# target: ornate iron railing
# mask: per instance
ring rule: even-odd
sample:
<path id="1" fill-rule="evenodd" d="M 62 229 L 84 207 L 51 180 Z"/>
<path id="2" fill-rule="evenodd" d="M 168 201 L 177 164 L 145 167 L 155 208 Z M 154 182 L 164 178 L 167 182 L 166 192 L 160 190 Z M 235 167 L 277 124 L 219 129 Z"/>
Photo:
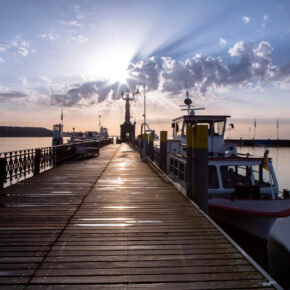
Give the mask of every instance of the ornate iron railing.
<path id="1" fill-rule="evenodd" d="M 57 166 L 59 164 L 76 156 L 75 149 L 78 146 L 100 148 L 112 142 L 112 139 L 104 139 L 106 140 L 91 141 L 87 141 L 76 143 L 72 143 L 50 147 L 46 147 L 0 153 L 0 189 L 16 183 L 22 180 L 38 174 L 41 172 L 45 171 Z"/>

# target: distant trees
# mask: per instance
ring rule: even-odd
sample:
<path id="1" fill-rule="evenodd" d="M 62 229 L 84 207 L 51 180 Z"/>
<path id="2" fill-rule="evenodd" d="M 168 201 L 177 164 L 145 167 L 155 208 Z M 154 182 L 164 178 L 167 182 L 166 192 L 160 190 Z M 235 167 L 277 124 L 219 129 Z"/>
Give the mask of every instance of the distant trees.
<path id="1" fill-rule="evenodd" d="M 39 127 L 16 127 L 4 126 L 0 126 L 0 137 L 48 137 L 52 136 L 52 131 L 48 129 Z"/>

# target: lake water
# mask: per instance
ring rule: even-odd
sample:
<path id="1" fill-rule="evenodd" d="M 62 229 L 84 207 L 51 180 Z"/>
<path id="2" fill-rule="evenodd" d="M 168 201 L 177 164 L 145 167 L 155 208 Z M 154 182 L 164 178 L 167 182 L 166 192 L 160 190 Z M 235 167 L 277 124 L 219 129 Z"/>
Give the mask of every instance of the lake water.
<path id="1" fill-rule="evenodd" d="M 275 148 L 268 148 L 269 150 L 269 157 L 273 159 L 272 160 L 277 178 L 278 179 L 279 189 L 281 191 L 286 188 L 286 189 L 290 189 L 290 155 L 290 148 L 283 147 L 277 148 L 279 147 Z M 264 152 L 265 149 L 260 147 L 238 147 L 238 152 L 241 153 L 249 153 L 252 155 L 259 156 L 263 156 Z"/>
<path id="2" fill-rule="evenodd" d="M 52 137 L 8 137 L 6 138 L 0 138 L 0 153 L 27 149 L 37 148 L 44 147 L 48 147 L 52 146 Z M 66 143 L 69 138 L 65 137 L 64 139 L 64 143 Z"/>

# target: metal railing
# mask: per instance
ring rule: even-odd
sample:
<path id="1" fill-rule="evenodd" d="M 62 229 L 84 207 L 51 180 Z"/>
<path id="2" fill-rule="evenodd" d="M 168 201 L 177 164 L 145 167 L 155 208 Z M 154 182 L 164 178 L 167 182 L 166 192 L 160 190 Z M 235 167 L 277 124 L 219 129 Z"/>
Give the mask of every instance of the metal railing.
<path id="1" fill-rule="evenodd" d="M 47 170 L 55 167 L 65 161 L 71 159 L 76 156 L 75 148 L 78 146 L 100 148 L 113 142 L 112 139 L 103 139 L 105 140 L 87 141 L 72 143 L 50 147 L 46 147 L 0 153 L 0 189 L 11 185 Z"/>
<path id="2" fill-rule="evenodd" d="M 186 182 L 186 173 L 185 175 L 186 169 L 186 160 L 174 154 L 170 153 L 169 154 L 169 170 L 168 174 L 175 179 L 175 178 L 179 180 L 179 181 Z"/>

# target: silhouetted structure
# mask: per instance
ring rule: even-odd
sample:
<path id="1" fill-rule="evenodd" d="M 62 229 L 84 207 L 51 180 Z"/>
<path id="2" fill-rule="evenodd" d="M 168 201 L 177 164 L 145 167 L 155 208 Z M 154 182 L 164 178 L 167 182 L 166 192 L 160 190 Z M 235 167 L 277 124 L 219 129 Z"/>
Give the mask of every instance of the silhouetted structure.
<path id="1" fill-rule="evenodd" d="M 129 93 L 128 92 L 125 98 L 123 92 L 122 93 L 122 99 L 126 101 L 125 108 L 125 121 L 121 126 L 120 124 L 121 130 L 121 134 L 120 132 L 121 140 L 122 142 L 131 141 L 133 141 L 135 138 L 135 121 L 133 125 L 130 121 L 130 104 L 129 102 L 134 100 L 134 94 L 131 98 L 129 95 Z"/>

